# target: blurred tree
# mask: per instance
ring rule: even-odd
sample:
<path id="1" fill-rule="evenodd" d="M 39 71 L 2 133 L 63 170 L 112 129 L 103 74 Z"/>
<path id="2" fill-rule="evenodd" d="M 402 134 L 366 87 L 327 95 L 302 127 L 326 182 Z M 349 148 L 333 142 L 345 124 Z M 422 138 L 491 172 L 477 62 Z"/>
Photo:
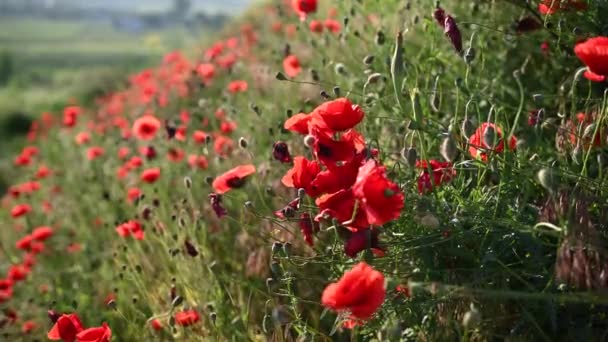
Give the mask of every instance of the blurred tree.
<path id="1" fill-rule="evenodd" d="M 13 75 L 14 70 L 13 59 L 12 55 L 8 51 L 4 51 L 0 53 L 0 86 L 6 85 L 9 82 Z"/>
<path id="2" fill-rule="evenodd" d="M 172 13 L 175 19 L 179 20 L 183 20 L 187 15 L 190 10 L 192 5 L 192 1 L 190 0 L 174 0 Z"/>

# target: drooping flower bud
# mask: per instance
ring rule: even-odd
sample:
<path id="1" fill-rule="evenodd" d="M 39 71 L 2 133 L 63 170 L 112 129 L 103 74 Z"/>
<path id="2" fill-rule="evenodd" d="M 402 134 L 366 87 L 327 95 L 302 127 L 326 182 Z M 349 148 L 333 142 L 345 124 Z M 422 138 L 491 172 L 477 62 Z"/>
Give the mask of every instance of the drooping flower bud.
<path id="1" fill-rule="evenodd" d="M 272 151 L 273 158 L 281 162 L 282 163 L 291 163 L 293 160 L 292 156 L 290 155 L 288 146 L 285 142 L 279 141 L 278 141 L 273 144 L 273 153 Z"/>
<path id="2" fill-rule="evenodd" d="M 455 140 L 451 134 L 449 136 L 444 139 L 440 147 L 440 153 L 445 160 L 451 162 L 455 160 L 458 155 L 458 148 L 456 144 Z"/>
<path id="3" fill-rule="evenodd" d="M 456 22 L 452 16 L 448 15 L 445 19 L 444 32 L 449 39 L 452 45 L 458 53 L 458 54 L 462 54 L 462 41 L 461 34 Z"/>

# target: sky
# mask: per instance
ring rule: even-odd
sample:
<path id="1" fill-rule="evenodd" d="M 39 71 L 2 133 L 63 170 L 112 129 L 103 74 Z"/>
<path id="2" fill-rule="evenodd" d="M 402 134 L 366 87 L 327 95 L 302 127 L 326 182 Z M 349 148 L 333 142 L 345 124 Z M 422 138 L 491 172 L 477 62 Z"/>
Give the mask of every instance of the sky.
<path id="1" fill-rule="evenodd" d="M 169 8 L 172 4 L 172 0 L 83 0 L 53 0 L 57 3 L 68 3 L 83 7 L 94 8 L 107 8 L 144 11 L 163 10 Z M 203 10 L 210 13 L 219 12 L 223 12 L 228 14 L 241 11 L 255 0 L 192 0 L 193 6 L 196 10 Z"/>

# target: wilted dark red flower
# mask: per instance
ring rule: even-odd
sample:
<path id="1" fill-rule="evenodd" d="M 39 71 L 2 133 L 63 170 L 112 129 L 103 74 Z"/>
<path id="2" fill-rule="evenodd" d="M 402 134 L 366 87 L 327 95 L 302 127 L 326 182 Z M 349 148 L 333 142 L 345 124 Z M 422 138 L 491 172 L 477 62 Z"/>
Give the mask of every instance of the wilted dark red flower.
<path id="1" fill-rule="evenodd" d="M 89 328 L 78 333 L 76 337 L 78 342 L 110 342 L 112 336 L 112 332 L 108 324 L 104 322 L 101 327 L 95 327 Z"/>
<path id="2" fill-rule="evenodd" d="M 273 149 L 272 154 L 274 159 L 279 161 L 282 163 L 291 163 L 293 160 L 291 155 L 290 155 L 288 146 L 285 142 L 279 141 L 278 141 L 273 144 Z"/>
<path id="3" fill-rule="evenodd" d="M 292 77 L 292 78 L 297 76 L 302 70 L 299 59 L 294 55 L 289 55 L 284 59 L 283 63 L 283 67 L 285 72 L 287 76 Z"/>
<path id="4" fill-rule="evenodd" d="M 222 218 L 223 216 L 227 215 L 227 213 L 226 209 L 222 207 L 222 197 L 220 194 L 212 193 L 209 196 L 210 202 L 213 210 L 218 218 Z"/>
<path id="5" fill-rule="evenodd" d="M 200 316 L 198 312 L 196 310 L 190 309 L 191 310 L 187 310 L 175 313 L 175 321 L 178 325 L 183 326 L 185 327 L 190 326 L 200 321 Z"/>
<path id="6" fill-rule="evenodd" d="M 346 242 L 344 248 L 345 254 L 352 258 L 356 257 L 358 253 L 368 248 L 372 250 L 375 255 L 384 255 L 384 249 L 380 247 L 378 235 L 379 235 L 379 231 L 375 229 L 363 229 L 352 233 Z"/>
<path id="7" fill-rule="evenodd" d="M 309 196 L 314 196 L 318 195 L 316 190 L 312 188 L 312 182 L 322 169 L 317 161 L 310 161 L 304 157 L 300 156 L 294 157 L 294 163 L 293 168 L 288 171 L 282 179 L 282 184 L 288 187 L 292 187 L 298 189 L 303 188 Z"/>
<path id="8" fill-rule="evenodd" d="M 274 215 L 280 218 L 283 219 L 290 217 L 293 217 L 300 207 L 300 199 L 299 197 L 289 202 L 287 206 L 279 210 L 275 211 Z"/>
<path id="9" fill-rule="evenodd" d="M 588 79 L 595 82 L 604 82 L 608 76 L 608 37 L 600 37 L 589 38 L 587 41 L 577 44 L 574 49 L 576 55 L 587 67 L 587 71 L 585 71 L 584 76 Z"/>
<path id="10" fill-rule="evenodd" d="M 157 157 L 156 149 L 152 146 L 143 146 L 145 147 L 140 148 L 140 154 L 144 156 L 147 160 L 151 160 Z"/>
<path id="11" fill-rule="evenodd" d="M 139 118 L 134 122 L 132 130 L 134 136 L 142 140 L 150 140 L 154 138 L 157 132 L 161 126 L 161 122 L 153 115 L 148 114 Z"/>
<path id="12" fill-rule="evenodd" d="M 443 28 L 445 28 L 445 21 L 446 17 L 445 12 L 442 8 L 438 7 L 434 10 L 433 15 L 433 16 L 439 25 Z"/>
<path id="13" fill-rule="evenodd" d="M 423 194 L 434 189 L 436 187 L 451 181 L 456 174 L 455 170 L 451 162 L 442 162 L 435 160 L 430 160 L 429 162 L 422 160 L 416 162 L 416 167 L 422 169 L 422 170 L 418 178 L 418 190 L 420 194 Z M 429 167 L 431 172 L 429 174 Z"/>
<path id="14" fill-rule="evenodd" d="M 492 123 L 484 122 L 481 125 L 469 139 L 469 152 L 473 158 L 480 158 L 484 161 L 487 161 L 488 157 L 488 152 L 499 153 L 503 152 L 504 148 L 504 144 L 502 130 L 501 128 Z M 515 150 L 517 142 L 516 138 L 513 136 L 509 138 L 508 146 L 510 149 Z M 494 147 L 489 146 L 491 143 Z"/>
<path id="15" fill-rule="evenodd" d="M 217 177 L 213 182 L 212 185 L 216 193 L 220 194 L 224 194 L 232 189 L 240 188 L 244 185 L 247 178 L 248 177 L 256 172 L 256 169 L 254 165 L 249 164 L 247 165 L 242 165 L 234 168 Z"/>
<path id="16" fill-rule="evenodd" d="M 534 18 L 530 16 L 527 16 L 523 18 L 516 22 L 515 26 L 515 30 L 517 33 L 522 34 L 538 30 L 542 28 L 542 24 L 539 22 Z"/>
<path id="17" fill-rule="evenodd" d="M 158 168 L 151 168 L 143 171 L 140 177 L 142 181 L 143 181 L 147 183 L 153 183 L 159 179 L 160 175 L 160 169 Z"/>
<path id="18" fill-rule="evenodd" d="M 303 235 L 306 242 L 309 246 L 313 246 L 313 237 L 314 233 L 318 232 L 320 228 L 318 222 L 313 221 L 313 220 L 309 213 L 302 213 L 299 219 L 299 223 L 300 229 Z"/>
<path id="19" fill-rule="evenodd" d="M 456 51 L 460 54 L 462 53 L 462 41 L 461 34 L 456 22 L 452 16 L 448 15 L 445 20 L 444 32 L 449 39 L 452 45 Z"/>
<path id="20" fill-rule="evenodd" d="M 357 198 L 359 205 L 359 210 L 365 213 L 367 220 L 370 225 L 382 225 L 399 217 L 401 210 L 404 206 L 404 195 L 398 185 L 387 179 L 385 166 L 378 166 L 375 160 L 368 160 L 359 170 L 356 182 L 353 186 L 353 194 Z"/>
<path id="21" fill-rule="evenodd" d="M 291 0 L 292 7 L 296 13 L 300 16 L 301 20 L 305 19 L 307 14 L 311 13 L 316 12 L 317 8 L 317 0 Z"/>
<path id="22" fill-rule="evenodd" d="M 199 253 L 195 246 L 188 240 L 186 239 L 184 243 L 184 246 L 186 250 L 186 252 L 189 256 L 194 257 L 198 256 Z"/>
<path id="23" fill-rule="evenodd" d="M 369 319 L 378 309 L 382 304 L 385 297 L 384 276 L 362 261 L 350 270 L 346 272 L 340 280 L 327 286 L 323 292 L 321 301 L 323 305 L 333 310 L 340 312 L 349 312 L 355 319 L 365 320 Z"/>
<path id="24" fill-rule="evenodd" d="M 76 335 L 84 330 L 83 326 L 77 314 L 62 314 L 57 320 L 54 325 L 48 333 L 47 338 L 51 340 L 61 340 L 65 342 L 72 342 L 76 340 Z"/>

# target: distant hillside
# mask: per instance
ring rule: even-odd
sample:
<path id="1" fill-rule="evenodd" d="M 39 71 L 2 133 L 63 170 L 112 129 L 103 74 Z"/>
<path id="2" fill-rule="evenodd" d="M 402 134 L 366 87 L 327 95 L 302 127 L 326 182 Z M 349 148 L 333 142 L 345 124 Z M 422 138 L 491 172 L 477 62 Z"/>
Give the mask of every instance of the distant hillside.
<path id="1" fill-rule="evenodd" d="M 89 0 L 85 3 L 80 0 L 54 0 L 58 4 L 67 4 L 80 7 L 110 9 L 145 11 L 156 10 L 164 10 L 172 6 L 172 0 L 131 0 L 127 1 L 123 0 Z M 223 12 L 229 14 L 242 11 L 247 6 L 255 1 L 253 0 L 192 0 L 194 10 L 205 10 L 205 12 Z"/>

